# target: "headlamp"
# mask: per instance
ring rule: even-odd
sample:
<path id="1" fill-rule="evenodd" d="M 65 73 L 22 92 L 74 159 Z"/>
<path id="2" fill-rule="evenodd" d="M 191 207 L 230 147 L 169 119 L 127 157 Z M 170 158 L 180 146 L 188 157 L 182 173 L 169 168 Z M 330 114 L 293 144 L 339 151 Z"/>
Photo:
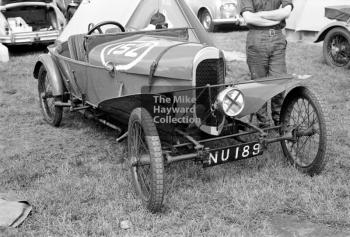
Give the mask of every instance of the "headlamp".
<path id="1" fill-rule="evenodd" d="M 244 108 L 245 104 L 244 97 L 243 93 L 238 89 L 233 87 L 229 87 L 221 91 L 217 97 L 216 102 L 217 108 L 222 112 L 226 114 L 227 116 L 232 117 L 236 116 L 241 113 Z"/>
<path id="2" fill-rule="evenodd" d="M 226 3 L 222 5 L 220 9 L 221 13 L 221 17 L 225 19 L 234 17 L 237 13 L 237 8 L 235 4 L 233 3 Z"/>
<path id="3" fill-rule="evenodd" d="M 222 6 L 222 10 L 227 11 L 231 11 L 235 10 L 235 5 L 231 3 L 227 3 L 223 5 Z"/>

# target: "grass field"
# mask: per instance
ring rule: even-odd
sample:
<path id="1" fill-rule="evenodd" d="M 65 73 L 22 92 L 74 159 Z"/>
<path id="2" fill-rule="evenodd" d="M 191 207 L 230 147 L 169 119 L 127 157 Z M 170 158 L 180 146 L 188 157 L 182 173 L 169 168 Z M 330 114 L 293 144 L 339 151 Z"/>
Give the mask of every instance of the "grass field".
<path id="1" fill-rule="evenodd" d="M 0 193 L 12 194 L 29 201 L 34 207 L 32 214 L 21 227 L 16 229 L 0 230 L 0 236 L 171 236 L 175 235 L 188 236 L 277 236 L 281 234 L 273 221 L 283 216 L 296 218 L 301 222 L 315 223 L 325 228 L 327 233 L 347 232 L 350 228 L 350 142 L 349 138 L 350 122 L 350 71 L 332 68 L 324 64 L 321 53 L 322 48 L 311 44 L 289 43 L 287 53 L 288 69 L 289 73 L 314 75 L 309 83 L 325 97 L 331 112 L 333 141 L 330 146 L 331 151 L 328 165 L 322 174 L 312 178 L 299 173 L 285 161 L 278 145 L 270 147 L 268 152 L 261 157 L 212 168 L 203 171 L 201 167 L 189 162 L 173 165 L 166 170 L 167 178 L 167 189 L 162 212 L 158 214 L 151 214 L 141 207 L 139 201 L 134 196 L 128 173 L 121 162 L 125 155 L 125 144 L 116 144 L 114 132 L 107 127 L 85 119 L 79 114 L 64 113 L 62 127 L 54 128 L 49 126 L 43 121 L 38 104 L 37 83 L 32 76 L 33 66 L 40 52 L 31 50 L 26 53 L 14 53 L 8 65 L 0 65 Z M 214 39 L 218 47 L 227 50 L 245 51 L 245 42 L 246 32 L 213 33 Z M 248 76 L 248 70 L 245 62 L 230 62 L 228 69 L 229 78 L 233 80 Z M 123 220 L 130 220 L 133 225 L 129 230 L 120 229 L 119 223 Z"/>

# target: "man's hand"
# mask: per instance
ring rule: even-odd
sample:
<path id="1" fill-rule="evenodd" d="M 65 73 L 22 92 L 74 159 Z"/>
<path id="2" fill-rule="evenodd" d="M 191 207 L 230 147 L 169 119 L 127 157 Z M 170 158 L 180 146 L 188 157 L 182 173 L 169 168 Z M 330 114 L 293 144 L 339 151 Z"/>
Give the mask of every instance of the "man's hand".
<path id="1" fill-rule="evenodd" d="M 251 25 L 260 26 L 272 26 L 276 25 L 280 23 L 280 20 L 274 20 L 266 19 L 259 15 L 260 12 L 255 13 L 248 11 L 244 11 L 242 15 L 246 23 Z"/>
<path id="2" fill-rule="evenodd" d="M 280 21 L 284 20 L 289 17 L 290 14 L 292 10 L 292 6 L 290 5 L 288 5 L 283 8 L 280 8 L 275 10 L 267 11 L 263 11 L 257 12 L 258 15 L 264 19 L 269 20 Z"/>

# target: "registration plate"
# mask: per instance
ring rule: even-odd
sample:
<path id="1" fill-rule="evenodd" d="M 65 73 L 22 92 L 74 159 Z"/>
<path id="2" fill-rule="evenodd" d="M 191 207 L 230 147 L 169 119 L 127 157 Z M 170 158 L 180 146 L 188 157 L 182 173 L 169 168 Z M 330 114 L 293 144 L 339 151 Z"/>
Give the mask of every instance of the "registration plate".
<path id="1" fill-rule="evenodd" d="M 222 148 L 214 149 L 209 150 L 209 154 L 207 159 L 203 164 L 204 167 L 208 167 L 226 163 L 238 160 L 245 159 L 255 156 L 261 155 L 263 152 L 262 145 L 258 142 L 250 142 L 252 143 L 239 144 L 241 145 Z"/>

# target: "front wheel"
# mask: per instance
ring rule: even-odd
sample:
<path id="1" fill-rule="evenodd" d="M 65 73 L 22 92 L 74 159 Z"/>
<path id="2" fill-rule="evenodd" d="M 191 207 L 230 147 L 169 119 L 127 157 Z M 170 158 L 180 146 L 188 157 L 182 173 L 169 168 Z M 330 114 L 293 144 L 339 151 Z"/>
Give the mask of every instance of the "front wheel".
<path id="1" fill-rule="evenodd" d="M 290 140 L 285 140 L 281 142 L 283 152 L 291 164 L 297 168 L 298 170 L 311 176 L 318 174 L 324 169 L 328 157 L 326 155 L 327 147 L 327 143 L 330 139 L 329 126 L 330 122 L 327 109 L 325 104 L 321 99 L 308 89 L 304 87 L 299 87 L 294 89 L 288 94 L 283 103 L 280 117 L 281 125 L 281 136 L 285 135 L 294 138 Z"/>
<path id="2" fill-rule="evenodd" d="M 142 199 L 143 205 L 152 212 L 156 212 L 160 210 L 162 206 L 164 191 L 164 164 L 160 139 L 155 125 L 151 116 L 147 110 L 143 108 L 137 108 L 132 111 L 129 119 L 128 130 L 128 161 L 134 186 L 137 194 Z"/>
<path id="3" fill-rule="evenodd" d="M 45 121 L 51 125 L 57 127 L 60 125 L 62 118 L 63 109 L 64 108 L 55 106 L 55 101 L 59 101 L 59 98 L 53 96 L 53 90 L 52 92 L 53 87 L 49 78 L 46 68 L 42 66 L 39 71 L 38 82 L 38 91 L 41 110 Z"/>
<path id="4" fill-rule="evenodd" d="M 343 28 L 338 27 L 329 31 L 324 39 L 323 52 L 324 57 L 328 65 L 338 67 L 350 68 L 350 32 L 347 30 Z"/>

